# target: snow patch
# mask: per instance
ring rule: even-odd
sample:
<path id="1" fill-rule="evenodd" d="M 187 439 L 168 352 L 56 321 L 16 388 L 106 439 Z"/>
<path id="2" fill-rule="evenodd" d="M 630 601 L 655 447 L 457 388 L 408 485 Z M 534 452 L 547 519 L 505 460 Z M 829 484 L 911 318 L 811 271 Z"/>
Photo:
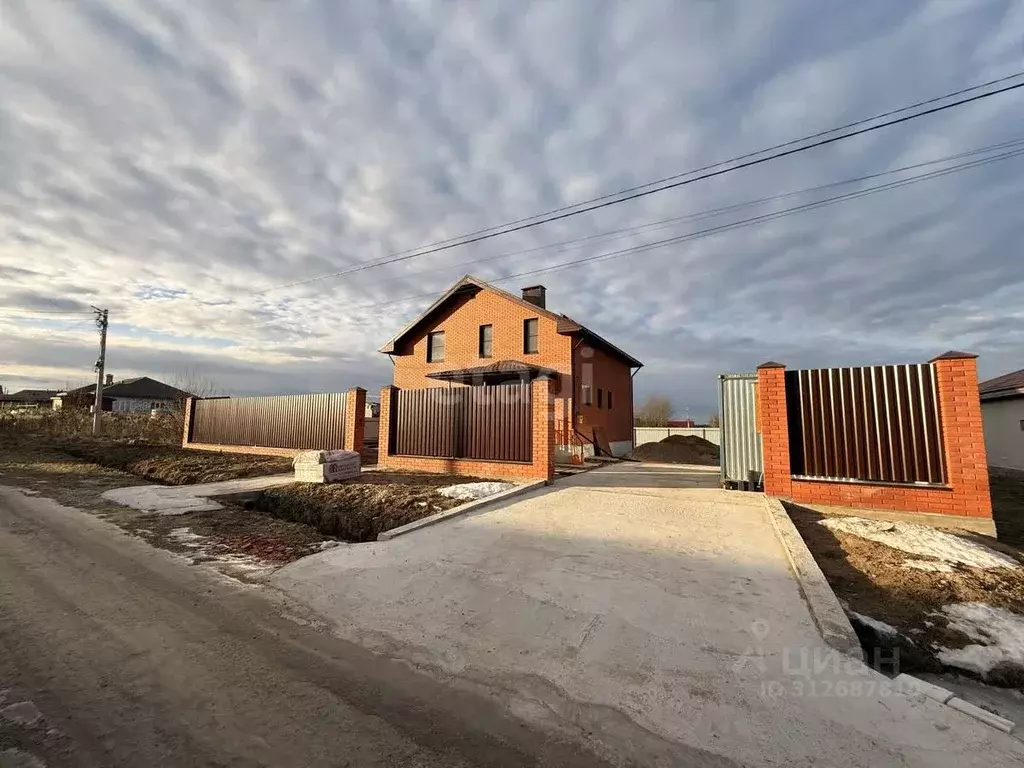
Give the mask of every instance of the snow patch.
<path id="1" fill-rule="evenodd" d="M 478 500 L 512 489 L 515 484 L 502 482 L 480 482 L 448 486 L 437 490 L 439 494 L 454 499 L 466 501 Z"/>
<path id="2" fill-rule="evenodd" d="M 1024 617 L 999 608 L 979 603 L 963 603 L 943 607 L 942 612 L 950 619 L 949 626 L 980 642 L 960 649 L 940 648 L 937 657 L 942 663 L 985 675 L 999 664 L 1008 663 L 1024 668 Z"/>
<path id="3" fill-rule="evenodd" d="M 938 561 L 932 561 L 909 559 L 902 562 L 902 567 L 905 568 L 930 572 L 938 572 L 947 573 L 956 570 L 949 563 Z"/>
<path id="4" fill-rule="evenodd" d="M 952 533 L 917 524 L 901 522 L 894 523 L 854 517 L 825 518 L 819 523 L 831 530 L 852 534 L 912 554 L 927 556 L 949 563 L 958 563 L 968 566 L 987 569 L 998 568 L 1020 568 L 1019 564 L 1009 557 L 993 551 L 980 544 Z"/>
<path id="5" fill-rule="evenodd" d="M 848 611 L 852 619 L 872 629 L 878 634 L 895 637 L 901 635 L 898 629 L 887 623 L 853 611 Z"/>
<path id="6" fill-rule="evenodd" d="M 182 545 L 191 548 L 201 548 L 203 543 L 207 537 L 193 533 L 190 528 L 186 527 L 173 528 L 168 534 L 168 537 Z"/>

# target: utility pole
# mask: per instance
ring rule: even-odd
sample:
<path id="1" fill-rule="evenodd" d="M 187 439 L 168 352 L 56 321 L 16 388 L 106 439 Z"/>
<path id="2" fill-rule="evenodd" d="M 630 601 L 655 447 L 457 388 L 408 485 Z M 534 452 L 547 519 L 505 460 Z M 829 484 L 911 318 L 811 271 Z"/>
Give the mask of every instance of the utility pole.
<path id="1" fill-rule="evenodd" d="M 99 435 L 101 431 L 102 399 L 104 376 L 106 345 L 108 322 L 108 310 L 92 307 L 96 316 L 96 323 L 100 331 L 100 351 L 98 360 L 96 364 L 97 379 L 94 404 L 93 423 L 92 431 L 93 435 Z"/>

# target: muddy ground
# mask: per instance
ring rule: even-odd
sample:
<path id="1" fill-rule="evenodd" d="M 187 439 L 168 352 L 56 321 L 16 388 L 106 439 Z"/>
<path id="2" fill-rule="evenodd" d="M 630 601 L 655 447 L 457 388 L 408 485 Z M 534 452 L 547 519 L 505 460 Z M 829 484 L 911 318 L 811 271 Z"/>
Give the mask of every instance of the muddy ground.
<path id="1" fill-rule="evenodd" d="M 220 510 L 173 516 L 150 515 L 109 502 L 101 497 L 105 491 L 126 486 L 146 484 L 147 480 L 67 454 L 50 441 L 7 437 L 0 437 L 0 485 L 12 486 L 92 513 L 157 546 L 189 557 L 195 563 L 218 561 L 230 567 L 233 575 L 242 576 L 289 562 L 319 549 L 325 538 L 314 527 L 275 518 L 262 512 L 227 504 Z M 138 462 L 129 460 L 124 464 L 145 470 L 152 455 L 142 445 Z M 218 461 L 219 454 L 211 454 L 214 471 L 224 471 L 224 464 Z M 189 463 L 203 452 L 187 452 Z M 129 456 L 128 448 L 121 448 L 116 455 Z M 200 475 L 207 471 L 199 468 Z"/>
<path id="2" fill-rule="evenodd" d="M 878 648 L 900 648 L 900 670 L 906 672 L 940 672 L 946 669 L 936 658 L 934 646 L 961 648 L 975 641 L 950 627 L 940 608 L 954 603 L 979 602 L 1024 615 L 1024 569 L 983 569 L 958 565 L 949 573 L 912 570 L 901 566 L 908 559 L 926 559 L 847 533 L 831 530 L 817 523 L 826 515 L 787 502 L 786 508 L 833 590 L 848 609 L 891 625 L 900 631 L 903 638 L 891 639 L 854 624 L 870 658 Z M 1024 669 L 996 669 L 986 681 L 995 685 L 1018 687 L 1024 686 Z M 997 543 L 988 538 L 964 533 L 991 548 L 1024 561 L 1018 548 Z"/>
<path id="3" fill-rule="evenodd" d="M 436 490 L 444 486 L 485 481 L 481 478 L 406 472 L 398 473 L 381 471 L 363 474 L 357 479 L 341 483 L 323 484 L 299 483 L 267 489 L 255 503 L 256 508 L 275 517 L 311 526 L 323 535 L 349 542 L 374 541 L 380 533 L 465 503 L 437 494 Z"/>

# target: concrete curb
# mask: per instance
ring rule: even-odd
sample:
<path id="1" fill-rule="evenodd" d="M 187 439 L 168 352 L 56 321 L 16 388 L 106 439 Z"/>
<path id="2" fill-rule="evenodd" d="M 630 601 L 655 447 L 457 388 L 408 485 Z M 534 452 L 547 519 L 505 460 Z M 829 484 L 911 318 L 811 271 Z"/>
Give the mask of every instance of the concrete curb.
<path id="1" fill-rule="evenodd" d="M 478 511 L 492 504 L 499 504 L 516 497 L 521 496 L 548 485 L 547 480 L 537 480 L 482 499 L 476 500 L 381 533 L 377 537 L 377 541 L 387 541 L 423 528 L 429 527 L 456 517 L 462 516 L 468 513 Z"/>
<path id="2" fill-rule="evenodd" d="M 850 621 L 798 531 L 779 500 L 765 495 L 766 510 L 786 555 L 817 628 L 828 645 L 844 654 L 864 661 L 863 649 Z"/>
<path id="3" fill-rule="evenodd" d="M 955 696 L 953 692 L 941 687 L 906 674 L 900 674 L 894 679 L 897 689 L 906 694 L 919 694 L 936 701 L 1001 731 L 1010 735 L 1016 726 L 1014 722 L 967 702 L 960 698 Z"/>

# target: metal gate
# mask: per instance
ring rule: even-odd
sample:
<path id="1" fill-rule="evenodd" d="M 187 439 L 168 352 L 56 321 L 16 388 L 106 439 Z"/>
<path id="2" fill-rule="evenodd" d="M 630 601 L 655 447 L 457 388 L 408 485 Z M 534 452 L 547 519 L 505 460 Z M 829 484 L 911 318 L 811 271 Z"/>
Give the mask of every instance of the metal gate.
<path id="1" fill-rule="evenodd" d="M 763 473 L 763 463 L 761 439 L 756 426 L 756 395 L 758 378 L 756 373 L 719 374 L 720 450 L 721 477 L 723 484 L 747 484 L 751 487 L 760 485 Z"/>

